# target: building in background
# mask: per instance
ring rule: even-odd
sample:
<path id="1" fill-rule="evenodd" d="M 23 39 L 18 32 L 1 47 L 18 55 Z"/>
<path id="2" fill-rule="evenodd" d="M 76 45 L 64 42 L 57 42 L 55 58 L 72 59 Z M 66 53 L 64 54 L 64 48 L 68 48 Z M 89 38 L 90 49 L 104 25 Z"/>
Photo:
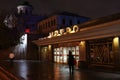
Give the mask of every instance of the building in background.
<path id="1" fill-rule="evenodd" d="M 9 12 L 11 13 L 7 15 L 4 21 L 5 25 L 9 27 L 10 28 L 14 28 L 14 27 L 18 29 L 18 30 L 21 34 L 24 33 L 22 34 L 27 33 L 31 33 L 36 32 L 37 28 L 37 23 L 44 18 L 44 16 L 38 15 L 36 15 L 32 14 L 33 8 L 33 6 L 28 3 L 30 2 L 23 1 L 25 2 L 20 2 L 22 3 L 18 4 L 17 9 L 17 11 L 13 12 Z M 29 28 L 29 32 L 28 30 Z"/>
<path id="2" fill-rule="evenodd" d="M 21 2 L 17 7 L 17 11 L 15 12 L 9 12 L 11 13 L 7 15 L 4 21 L 5 25 L 12 29 L 18 30 L 16 31 L 20 34 L 18 35 L 16 35 L 20 37 L 19 39 L 19 43 L 13 48 L 13 52 L 14 52 L 16 56 L 15 58 L 18 59 L 35 59 L 37 58 L 37 54 L 33 54 L 32 51 L 34 49 L 31 43 L 31 41 L 39 38 L 40 36 L 37 32 L 37 23 L 41 20 L 42 20 L 44 16 L 38 15 L 36 15 L 32 14 L 33 9 L 34 9 L 32 5 L 30 4 L 28 3 L 30 2 L 23 1 L 25 2 Z"/>
<path id="3" fill-rule="evenodd" d="M 80 24 L 89 20 L 90 20 L 90 18 L 83 16 L 79 16 L 79 15 L 67 12 L 58 12 L 60 13 L 55 13 L 49 16 L 38 23 L 38 31 L 40 34 L 41 35 L 46 36 L 47 35 L 48 36 L 50 31 L 51 32 L 52 32 L 56 30 L 62 29 L 68 27 L 70 27 L 77 24 Z"/>

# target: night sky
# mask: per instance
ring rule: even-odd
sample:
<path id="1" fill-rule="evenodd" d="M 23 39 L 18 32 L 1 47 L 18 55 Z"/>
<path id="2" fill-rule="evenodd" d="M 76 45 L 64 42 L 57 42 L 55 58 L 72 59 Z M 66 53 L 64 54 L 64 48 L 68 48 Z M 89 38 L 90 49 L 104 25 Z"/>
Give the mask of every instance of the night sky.
<path id="1" fill-rule="evenodd" d="M 34 9 L 33 13 L 36 14 L 50 14 L 54 12 L 62 11 L 66 11 L 78 14 L 82 16 L 86 16 L 92 18 L 98 18 L 104 16 L 110 15 L 115 13 L 119 13 L 120 11 L 120 0 L 27 0 L 25 1 L 29 1 L 32 6 L 33 4 Z M 9 11 L 9 10 L 11 11 L 17 8 L 15 7 L 22 1 L 24 0 L 0 0 L 0 9 L 5 9 L 3 10 Z"/>

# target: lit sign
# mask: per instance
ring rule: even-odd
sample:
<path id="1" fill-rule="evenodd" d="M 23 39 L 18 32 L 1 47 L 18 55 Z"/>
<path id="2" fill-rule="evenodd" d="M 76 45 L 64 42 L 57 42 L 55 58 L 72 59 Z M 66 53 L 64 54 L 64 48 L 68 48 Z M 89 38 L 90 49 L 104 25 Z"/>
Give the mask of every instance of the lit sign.
<path id="1" fill-rule="evenodd" d="M 70 27 L 67 27 L 66 30 L 67 33 L 70 33 L 72 31 Z"/>
<path id="2" fill-rule="evenodd" d="M 54 32 L 54 36 L 57 36 L 59 34 L 58 30 L 55 30 Z"/>
<path id="3" fill-rule="evenodd" d="M 65 31 L 64 29 L 60 29 L 59 32 L 60 30 L 60 35 L 63 35 Z"/>
<path id="4" fill-rule="evenodd" d="M 79 31 L 79 27 L 76 25 L 74 26 L 73 27 L 73 31 L 78 32 Z"/>
<path id="5" fill-rule="evenodd" d="M 79 27 L 76 25 L 75 25 L 71 28 L 72 27 L 68 27 L 65 29 L 55 30 L 54 32 L 50 32 L 48 38 L 60 36 L 71 33 L 74 33 L 79 31 Z M 65 31 L 66 31 L 66 32 L 65 33 Z"/>

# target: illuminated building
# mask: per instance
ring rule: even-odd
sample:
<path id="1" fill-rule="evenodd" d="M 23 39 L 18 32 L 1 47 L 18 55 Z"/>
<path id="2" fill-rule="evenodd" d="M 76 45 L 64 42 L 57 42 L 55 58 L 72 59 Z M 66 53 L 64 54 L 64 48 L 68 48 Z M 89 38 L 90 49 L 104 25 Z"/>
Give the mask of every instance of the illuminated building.
<path id="1" fill-rule="evenodd" d="M 32 41 L 38 46 L 39 50 L 38 48 L 39 59 L 42 60 L 46 60 L 54 62 L 63 63 L 67 63 L 67 55 L 69 50 L 71 50 L 78 61 L 79 67 L 83 66 L 84 67 L 92 67 L 96 66 L 110 68 L 119 69 L 120 65 L 120 14 L 116 14 L 100 18 L 93 20 L 91 20 L 75 26 L 80 27 L 75 29 L 78 29 L 76 30 L 74 29 L 74 25 L 73 27 L 69 27 L 69 30 L 63 31 L 61 35 L 60 30 L 60 29 L 56 31 L 50 32 L 49 36 L 44 38 L 40 38 L 39 40 Z M 65 29 L 67 29 L 66 27 Z M 77 55 L 78 54 L 80 55 Z"/>
<path id="2" fill-rule="evenodd" d="M 66 12 L 58 12 L 60 13 L 55 13 L 49 16 L 41 21 L 38 22 L 38 30 L 41 36 L 42 35 L 46 35 L 44 36 L 49 35 L 49 32 L 54 32 L 52 31 L 56 30 L 68 27 L 78 24 L 85 22 L 89 20 L 90 20 L 90 18 L 82 16 L 77 15 L 77 14 Z"/>
<path id="3" fill-rule="evenodd" d="M 42 20 L 44 16 L 38 15 L 36 15 L 32 14 L 33 8 L 34 7 L 27 2 L 25 1 L 23 2 L 17 6 L 17 10 L 16 12 L 12 11 L 14 12 L 10 12 L 11 14 L 6 15 L 6 17 L 4 21 L 5 25 L 10 28 L 12 29 L 16 29 L 18 31 L 19 35 L 16 35 L 20 37 L 19 42 L 15 47 L 13 51 L 16 55 L 16 59 L 31 59 L 34 57 L 30 57 L 30 56 L 32 53 L 30 50 L 34 49 L 31 46 L 31 41 L 40 37 L 40 35 L 38 35 L 37 30 L 37 24 L 39 20 L 40 22 L 41 18 Z M 29 55 L 28 57 L 27 55 L 29 54 Z"/>
<path id="4" fill-rule="evenodd" d="M 6 15 L 6 17 L 4 21 L 5 25 L 9 27 L 10 28 L 14 28 L 14 27 L 18 29 L 19 32 L 24 34 L 26 29 L 29 29 L 31 33 L 35 32 L 37 29 L 37 23 L 44 18 L 44 16 L 38 15 L 36 15 L 32 14 L 33 8 L 33 6 L 28 3 L 30 2 L 24 1 L 22 3 L 17 6 L 17 11 L 15 12 L 11 12 L 11 14 Z"/>
<path id="5" fill-rule="evenodd" d="M 44 35 L 46 38 L 46 34 L 48 36 L 49 34 L 49 39 L 52 35 L 53 33 L 55 37 L 56 36 L 58 35 L 58 31 L 60 28 L 60 32 L 59 36 L 62 35 L 63 32 L 65 31 L 69 32 L 71 26 L 72 27 L 73 25 L 80 24 L 89 20 L 90 20 L 90 18 L 82 16 L 80 16 L 76 14 L 65 12 L 60 12 L 62 13 L 57 13 L 53 14 L 50 16 L 49 16 L 38 23 L 38 33 L 39 31 L 40 35 Z M 54 45 L 55 49 L 54 47 L 54 60 L 55 62 L 66 63 L 67 61 L 67 56 L 68 50 L 72 50 L 75 58 L 76 58 L 77 62 L 79 61 L 79 48 L 78 44 L 77 46 L 78 42 L 76 42 L 73 44 L 69 43 L 69 45 L 60 44 L 62 45 L 58 47 L 58 45 Z M 43 53 L 45 53 L 40 55 L 42 56 L 41 59 L 46 61 L 48 60 L 52 60 L 52 57 L 49 57 L 52 55 L 48 54 L 47 55 L 48 48 L 46 47 L 45 46 L 42 50 Z M 75 32 L 79 29 L 77 28 L 79 27 L 75 26 L 73 28 Z M 67 28 L 66 30 L 64 29 Z"/>

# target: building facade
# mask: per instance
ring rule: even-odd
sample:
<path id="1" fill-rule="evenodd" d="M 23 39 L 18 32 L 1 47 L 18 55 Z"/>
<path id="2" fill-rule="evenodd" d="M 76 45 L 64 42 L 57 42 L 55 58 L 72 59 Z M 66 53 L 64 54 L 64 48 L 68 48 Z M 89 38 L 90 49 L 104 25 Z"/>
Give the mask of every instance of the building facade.
<path id="1" fill-rule="evenodd" d="M 49 32 L 52 32 L 59 29 L 65 28 L 69 26 L 69 27 L 74 25 L 82 23 L 86 21 L 90 20 L 90 18 L 82 16 L 77 15 L 72 13 L 64 12 L 60 12 L 62 13 L 56 13 L 44 19 L 38 23 L 38 30 L 41 35 L 43 34 L 44 35 L 49 35 Z"/>
<path id="2" fill-rule="evenodd" d="M 18 29 L 19 32 L 24 34 L 26 29 L 29 29 L 31 33 L 37 30 L 37 23 L 44 18 L 44 16 L 38 15 L 36 15 L 32 14 L 33 8 L 34 7 L 30 4 L 28 3 L 30 2 L 24 1 L 22 3 L 17 6 L 17 11 L 16 12 L 12 12 L 6 16 L 5 20 L 4 21 L 5 25 L 9 27 L 10 28 L 14 28 L 14 27 Z"/>
<path id="3" fill-rule="evenodd" d="M 63 31 L 61 34 L 59 29 L 58 32 L 58 33 L 51 34 L 46 38 L 42 38 L 38 40 L 33 41 L 38 47 L 38 52 L 40 61 L 41 60 L 45 60 L 53 62 L 63 63 L 67 63 L 67 55 L 69 50 L 71 50 L 72 51 L 77 62 L 78 65 L 79 63 L 79 67 L 101 67 L 110 68 L 119 69 L 120 65 L 120 26 L 120 14 L 114 14 L 116 15 L 112 15 L 100 18 L 83 23 L 72 27 L 66 28 L 66 31 Z"/>
<path id="4" fill-rule="evenodd" d="M 38 15 L 36 15 L 32 14 L 33 8 L 33 6 L 29 4 L 29 3 L 25 1 L 26 2 L 23 2 L 17 6 L 17 11 L 15 12 L 11 12 L 11 14 L 8 14 L 5 19 L 4 22 L 6 26 L 12 29 L 14 29 L 12 28 L 16 29 L 19 34 L 20 35 L 16 35 L 19 36 L 19 42 L 18 44 L 14 46 L 13 50 L 10 50 L 14 52 L 16 56 L 15 58 L 18 59 L 37 59 L 37 54 L 33 54 L 32 51 L 34 51 L 34 48 L 32 44 L 31 43 L 32 40 L 37 39 L 41 36 L 39 34 L 38 36 L 37 29 L 37 23 L 41 20 L 42 20 L 44 16 Z"/>

